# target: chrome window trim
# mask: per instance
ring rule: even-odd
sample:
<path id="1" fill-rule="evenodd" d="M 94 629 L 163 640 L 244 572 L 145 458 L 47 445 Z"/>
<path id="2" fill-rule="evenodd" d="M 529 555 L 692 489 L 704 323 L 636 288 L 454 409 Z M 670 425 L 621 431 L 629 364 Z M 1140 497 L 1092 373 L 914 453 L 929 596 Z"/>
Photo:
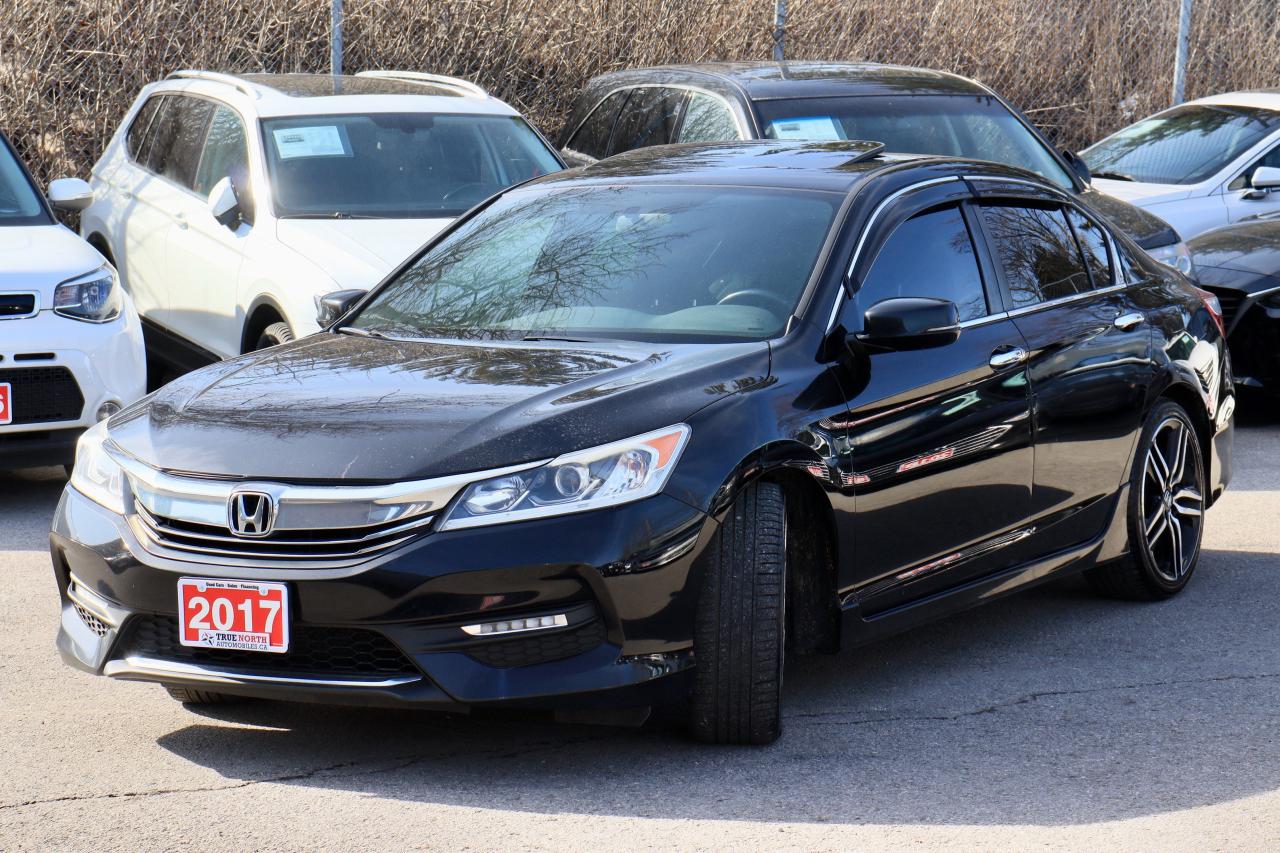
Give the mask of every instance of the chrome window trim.
<path id="1" fill-rule="evenodd" d="M 421 676 L 409 675 L 378 679 L 332 679 L 256 674 L 167 660 L 141 655 L 130 655 L 123 658 L 109 661 L 104 668 L 103 675 L 124 679 L 176 677 L 215 684 L 283 684 L 297 686 L 387 689 L 421 681 Z"/>
<path id="2" fill-rule="evenodd" d="M 29 319 L 38 315 L 42 309 L 41 308 L 40 292 L 36 291 L 5 291 L 1 296 L 29 296 L 33 297 L 33 309 L 30 313 L 19 315 L 0 316 L 0 321 L 17 320 Z"/>
<path id="3" fill-rule="evenodd" d="M 722 95 L 699 86 L 676 83 L 667 84 L 657 83 L 625 84 L 610 90 L 597 101 L 567 136 L 564 150 L 597 163 L 600 159 L 578 151 L 570 145 L 583 126 L 594 114 L 606 100 L 619 92 L 645 88 L 660 88 L 680 90 L 705 94 L 721 102 L 728 110 L 738 128 L 739 136 L 738 141 L 749 140 L 753 138 L 730 101 Z M 613 127 L 611 127 L 609 141 L 612 140 Z M 680 119 L 683 126 L 683 112 Z"/>
<path id="4" fill-rule="evenodd" d="M 844 275 L 846 281 L 851 278 L 853 270 L 859 260 L 870 231 L 888 206 L 909 193 L 917 190 L 962 180 L 959 176 L 947 176 L 918 182 L 899 189 L 880 202 L 870 215 L 861 232 Z M 831 309 L 825 333 L 830 333 L 834 326 L 847 291 L 843 285 L 839 288 Z"/>

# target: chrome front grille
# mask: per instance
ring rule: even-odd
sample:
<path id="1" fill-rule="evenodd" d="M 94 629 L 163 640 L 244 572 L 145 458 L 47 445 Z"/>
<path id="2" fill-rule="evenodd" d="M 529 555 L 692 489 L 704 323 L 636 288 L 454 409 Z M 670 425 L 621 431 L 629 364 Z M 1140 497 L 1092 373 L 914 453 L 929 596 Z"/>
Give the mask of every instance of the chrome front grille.
<path id="1" fill-rule="evenodd" d="M 418 516 L 408 520 L 358 527 L 278 530 L 263 538 L 243 538 L 233 535 L 228 527 L 190 522 L 154 514 L 135 501 L 135 514 L 130 517 L 130 525 L 148 550 L 159 555 L 177 559 L 301 564 L 348 565 L 364 561 L 405 543 L 429 530 L 435 515 Z"/>

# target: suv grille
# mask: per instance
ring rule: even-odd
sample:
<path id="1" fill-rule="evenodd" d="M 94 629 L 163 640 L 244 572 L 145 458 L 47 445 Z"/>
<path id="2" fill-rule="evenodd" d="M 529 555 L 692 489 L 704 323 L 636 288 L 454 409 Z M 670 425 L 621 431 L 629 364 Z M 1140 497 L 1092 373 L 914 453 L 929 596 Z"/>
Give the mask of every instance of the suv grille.
<path id="1" fill-rule="evenodd" d="M 9 383 L 11 387 L 11 401 L 13 413 L 12 424 L 28 424 L 79 420 L 84 406 L 84 399 L 73 375 L 65 366 L 0 369 L 0 383 Z"/>
<path id="2" fill-rule="evenodd" d="M 511 668 L 534 665 L 572 657 L 587 652 L 601 645 L 606 639 L 603 624 L 598 618 L 576 629 L 550 634 L 534 635 L 477 646 L 466 650 L 468 655 L 482 664 L 499 668 Z"/>
<path id="3" fill-rule="evenodd" d="M 351 628 L 329 628 L 301 625 L 290 626 L 290 651 L 279 654 L 196 648 L 180 645 L 178 620 L 171 616 L 138 615 L 129 620 L 119 656 L 142 655 L 165 660 L 226 667 L 266 674 L 329 676 L 378 676 L 421 675 L 419 669 L 386 637 L 373 631 Z"/>
<path id="4" fill-rule="evenodd" d="M 180 552 L 169 556 L 193 555 L 215 559 L 240 558 L 253 561 L 310 562 L 356 562 L 370 558 L 405 542 L 429 529 L 434 517 L 429 516 L 365 527 L 303 530 L 281 530 L 262 538 L 242 538 L 234 536 L 227 527 L 200 524 L 169 518 L 152 513 L 135 501 L 136 515 L 131 518 L 135 532 L 152 545 L 148 550 Z"/>
<path id="5" fill-rule="evenodd" d="M 31 317 L 36 313 L 36 297 L 34 293 L 0 294 L 0 318 L 7 318 L 11 319 Z"/>

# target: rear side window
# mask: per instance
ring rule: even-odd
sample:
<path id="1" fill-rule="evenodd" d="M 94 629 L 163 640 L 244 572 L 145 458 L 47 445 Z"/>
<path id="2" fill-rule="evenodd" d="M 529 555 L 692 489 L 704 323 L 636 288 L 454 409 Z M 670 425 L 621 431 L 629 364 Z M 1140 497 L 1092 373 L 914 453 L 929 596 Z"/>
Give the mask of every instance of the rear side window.
<path id="1" fill-rule="evenodd" d="M 164 99 L 163 106 L 153 121 L 154 127 L 147 141 L 146 167 L 151 171 L 186 188 L 193 186 L 205 135 L 215 106 L 210 101 L 182 96 L 171 96 Z"/>
<path id="2" fill-rule="evenodd" d="M 623 104 L 626 100 L 630 90 L 624 90 L 613 93 L 594 109 L 566 145 L 566 148 L 580 154 L 597 159 L 604 157 L 615 122 Z"/>
<path id="3" fill-rule="evenodd" d="M 249 189 L 248 157 L 245 127 L 239 116 L 228 107 L 218 105 L 212 117 L 193 187 L 195 192 L 201 195 L 208 195 L 214 186 L 224 178 L 229 178 L 241 201 L 246 199 Z"/>
<path id="4" fill-rule="evenodd" d="M 162 99 L 158 96 L 153 96 L 144 103 L 130 125 L 126 135 L 126 150 L 131 158 L 140 162 L 145 162 L 146 157 L 145 144 L 148 131 Z"/>
<path id="5" fill-rule="evenodd" d="M 1114 281 L 1110 253 L 1108 249 L 1108 242 L 1102 227 L 1074 208 L 1067 207 L 1067 215 L 1078 242 L 1091 277 L 1094 288 L 1102 288 L 1110 286 Z"/>
<path id="6" fill-rule="evenodd" d="M 1069 227 L 1063 209 L 1057 206 L 1043 207 L 999 206 L 983 206 L 983 216 L 994 241 L 997 256 L 1004 272 L 1014 309 L 1086 292 L 1090 289 L 1089 277 L 1077 243 Z"/>
<path id="7" fill-rule="evenodd" d="M 683 142 L 709 142 L 739 139 L 739 130 L 733 114 L 729 107 L 717 97 L 700 92 L 694 92 L 690 97 L 676 141 Z"/>
<path id="8" fill-rule="evenodd" d="M 959 208 L 954 205 L 919 214 L 900 225 L 882 246 L 857 291 L 857 328 L 861 327 L 861 315 L 871 306 L 886 299 L 901 297 L 930 297 L 950 300 L 956 304 L 961 321 L 977 319 L 989 313 L 973 241 Z"/>
<path id="9" fill-rule="evenodd" d="M 635 90 L 624 108 L 615 128 L 609 148 L 610 155 L 646 147 L 667 144 L 673 141 L 674 131 L 686 94 L 684 90 L 656 87 L 643 87 Z"/>

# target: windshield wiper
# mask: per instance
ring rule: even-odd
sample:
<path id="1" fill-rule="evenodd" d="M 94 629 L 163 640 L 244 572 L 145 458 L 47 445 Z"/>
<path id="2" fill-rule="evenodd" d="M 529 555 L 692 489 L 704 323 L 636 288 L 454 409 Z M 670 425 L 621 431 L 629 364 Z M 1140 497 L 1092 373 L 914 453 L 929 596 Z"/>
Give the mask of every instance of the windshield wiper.
<path id="1" fill-rule="evenodd" d="M 341 326 L 333 330 L 338 333 L 359 336 L 385 339 L 388 337 L 384 333 L 374 330 L 350 326 Z"/>
<path id="2" fill-rule="evenodd" d="M 1106 179 L 1110 179 L 1130 182 L 1134 182 L 1137 180 L 1132 176 L 1124 173 L 1104 170 L 1105 171 L 1092 171 L 1090 176 Z"/>
<path id="3" fill-rule="evenodd" d="M 549 341 L 556 342 L 587 343 L 598 342 L 604 339 L 592 339 L 550 335 L 527 335 L 521 338 L 522 341 Z"/>
<path id="4" fill-rule="evenodd" d="M 362 214 L 355 214 L 343 211 L 332 211 L 330 212 L 298 213 L 288 214 L 280 218 L 297 219 L 322 219 L 341 220 L 360 219 L 364 220 L 369 219 L 379 219 L 384 217 Z"/>

